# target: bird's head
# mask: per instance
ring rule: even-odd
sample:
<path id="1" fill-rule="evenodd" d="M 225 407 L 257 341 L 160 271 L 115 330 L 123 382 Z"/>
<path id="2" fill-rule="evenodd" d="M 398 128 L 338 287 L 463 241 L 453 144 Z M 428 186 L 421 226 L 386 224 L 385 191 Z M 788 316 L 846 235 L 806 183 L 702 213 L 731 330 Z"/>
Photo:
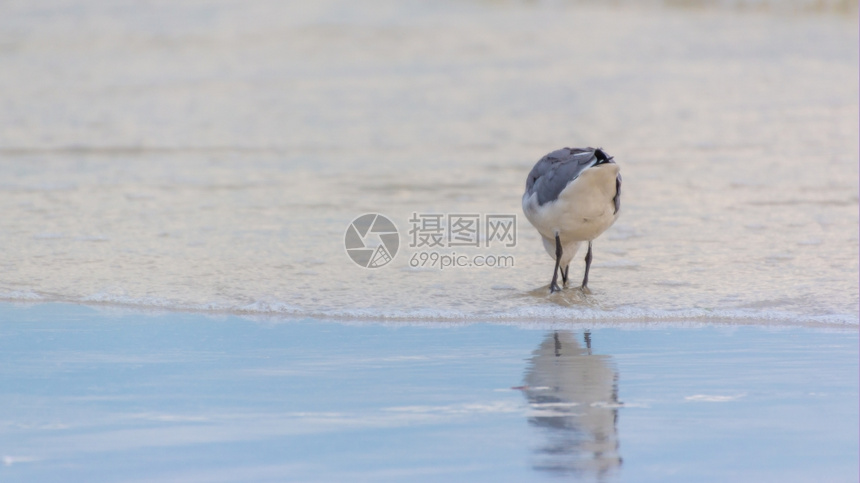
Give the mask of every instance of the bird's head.
<path id="1" fill-rule="evenodd" d="M 612 156 L 608 156 L 601 148 L 594 149 L 594 155 L 597 159 L 595 165 L 599 165 L 607 163 L 612 163 L 614 159 Z"/>

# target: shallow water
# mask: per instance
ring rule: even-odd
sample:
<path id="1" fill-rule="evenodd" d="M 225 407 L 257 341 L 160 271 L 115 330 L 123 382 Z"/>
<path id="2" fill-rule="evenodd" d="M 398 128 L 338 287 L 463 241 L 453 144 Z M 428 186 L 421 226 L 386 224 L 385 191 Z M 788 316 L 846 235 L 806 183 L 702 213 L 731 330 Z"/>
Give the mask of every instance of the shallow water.
<path id="1" fill-rule="evenodd" d="M 512 2 L 373 2 L 358 8 L 343 2 L 265 2 L 183 2 L 182 6 L 113 2 L 5 3 L 0 9 L 0 241 L 0 299 L 106 304 L 304 317 L 500 320 L 691 320 L 858 324 L 858 41 L 856 15 L 788 8 L 805 2 L 774 3 L 785 8 L 729 8 L 712 1 L 709 8 L 564 3 L 531 5 Z M 622 217 L 596 244 L 589 296 L 572 289 L 552 297 L 545 293 L 553 265 L 519 208 L 525 176 L 538 157 L 560 146 L 600 145 L 617 159 L 624 176 Z M 410 247 L 414 215 L 516 215 L 516 247 L 478 236 L 479 247 Z M 359 268 L 347 255 L 343 237 L 351 221 L 364 213 L 383 213 L 400 232 L 399 251 L 391 263 L 376 269 Z M 506 257 L 507 268 L 409 266 L 453 255 Z M 571 278 L 581 278 L 581 259 Z"/>
<path id="2" fill-rule="evenodd" d="M 295 320 L 288 323 L 257 324 L 232 316 L 212 317 L 190 314 L 142 315 L 55 304 L 19 307 L 0 304 L 0 479 L 5 482 L 90 482 L 458 481 L 704 482 L 850 482 L 858 477 L 858 350 L 856 329 L 707 325 L 652 328 L 571 326 L 555 329 L 524 325 L 441 323 L 418 325 Z"/>

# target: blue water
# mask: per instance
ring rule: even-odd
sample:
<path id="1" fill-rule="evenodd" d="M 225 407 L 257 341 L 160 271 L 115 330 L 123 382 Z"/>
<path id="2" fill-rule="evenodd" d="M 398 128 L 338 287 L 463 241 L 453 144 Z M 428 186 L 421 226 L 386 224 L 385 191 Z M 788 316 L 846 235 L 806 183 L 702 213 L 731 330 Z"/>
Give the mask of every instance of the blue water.
<path id="1" fill-rule="evenodd" d="M 430 325 L 326 322 L 307 319 L 258 322 L 235 317 L 98 311 L 87 307 L 50 304 L 30 306 L 0 305 L 0 480 L 5 482 L 102 481 L 539 481 L 559 477 L 587 481 L 856 481 L 858 464 L 858 336 L 853 330 L 731 326 L 546 329 L 525 325 L 468 324 Z M 600 438 L 611 443 L 619 461 L 592 452 Z M 539 405 L 530 390 L 552 395 L 556 410 Z M 540 378 L 556 381 L 553 388 L 527 387 Z M 562 355 L 546 357 L 555 340 Z"/>

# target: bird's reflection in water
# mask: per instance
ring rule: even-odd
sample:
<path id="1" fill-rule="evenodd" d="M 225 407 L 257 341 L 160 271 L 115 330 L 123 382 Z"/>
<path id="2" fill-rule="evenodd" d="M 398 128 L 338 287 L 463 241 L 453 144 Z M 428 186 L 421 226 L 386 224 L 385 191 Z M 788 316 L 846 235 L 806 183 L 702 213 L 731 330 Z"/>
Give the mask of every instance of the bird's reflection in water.
<path id="1" fill-rule="evenodd" d="M 523 391 L 530 405 L 529 423 L 541 432 L 539 445 L 534 449 L 534 469 L 561 475 L 573 475 L 585 481 L 607 481 L 621 464 L 617 427 L 619 404 L 617 394 L 618 375 L 609 356 L 592 354 L 590 333 L 585 332 L 582 344 L 578 343 L 574 335 L 565 331 L 549 332 L 534 353 L 526 370 Z"/>

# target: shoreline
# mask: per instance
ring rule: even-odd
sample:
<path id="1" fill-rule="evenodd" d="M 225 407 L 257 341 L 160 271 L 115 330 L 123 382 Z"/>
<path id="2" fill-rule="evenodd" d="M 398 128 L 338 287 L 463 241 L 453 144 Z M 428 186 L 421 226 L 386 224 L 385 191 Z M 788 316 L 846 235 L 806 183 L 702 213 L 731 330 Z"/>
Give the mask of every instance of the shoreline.
<path id="1" fill-rule="evenodd" d="M 38 306 L 63 306 L 88 308 L 108 315 L 113 313 L 137 315 L 162 316 L 173 314 L 198 315 L 213 318 L 234 317 L 254 322 L 271 323 L 288 323 L 298 321 L 332 322 L 348 325 L 373 325 L 453 327 L 484 324 L 535 329 L 551 329 L 574 330 L 586 328 L 618 328 L 641 329 L 723 327 L 802 328 L 856 332 L 860 331 L 860 321 L 855 323 L 809 320 L 809 316 L 796 316 L 782 313 L 780 317 L 756 317 L 750 313 L 732 317 L 722 316 L 717 312 L 712 316 L 683 314 L 659 316 L 597 317 L 588 317 L 577 320 L 561 320 L 556 314 L 543 317 L 491 316 L 484 315 L 444 317 L 421 315 L 407 316 L 367 315 L 365 311 L 354 314 L 285 313 L 245 311 L 225 309 L 176 308 L 105 302 L 49 301 L 24 301 L 0 299 L 0 306 L 28 308 Z M 832 316 L 821 316 L 826 319 Z M 845 315 L 846 320 L 851 316 Z"/>

